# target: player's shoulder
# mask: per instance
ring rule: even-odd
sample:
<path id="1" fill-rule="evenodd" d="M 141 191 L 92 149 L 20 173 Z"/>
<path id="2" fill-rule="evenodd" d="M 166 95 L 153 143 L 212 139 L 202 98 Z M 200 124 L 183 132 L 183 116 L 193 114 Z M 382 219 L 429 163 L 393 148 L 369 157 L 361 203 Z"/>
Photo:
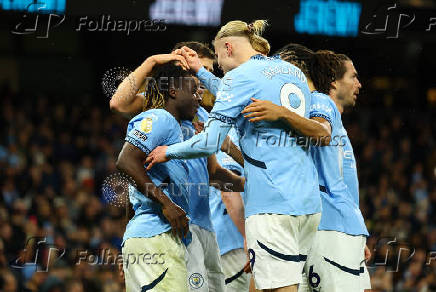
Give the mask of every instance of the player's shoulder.
<path id="1" fill-rule="evenodd" d="M 163 109 L 151 109 L 140 113 L 131 119 L 129 123 L 135 123 L 142 120 L 146 119 L 150 119 L 154 122 L 159 122 L 157 121 L 166 122 L 170 121 L 168 122 L 176 121 L 174 117 L 167 111 Z"/>
<path id="2" fill-rule="evenodd" d="M 175 125 L 178 125 L 177 121 L 170 113 L 163 109 L 151 109 L 137 115 L 129 121 L 129 126 L 137 128 L 141 131 L 148 134 L 153 132 L 155 133 L 157 132 L 153 130 L 173 129 Z"/>
<path id="3" fill-rule="evenodd" d="M 332 108 L 333 110 L 336 109 L 336 106 L 334 102 L 331 97 L 323 93 L 317 91 L 313 91 L 312 93 L 311 91 L 312 103 L 312 104 L 321 103 L 326 105 Z"/>
<path id="4" fill-rule="evenodd" d="M 331 119 L 335 119 L 336 116 L 337 118 L 337 108 L 333 100 L 327 95 L 326 94 L 315 91 L 311 93 L 311 101 L 310 112 L 311 112 L 310 116 L 316 116 L 316 113 L 321 113 L 330 117 Z"/>
<path id="5" fill-rule="evenodd" d="M 318 101 L 329 102 L 327 101 L 332 99 L 327 95 L 323 93 L 316 91 L 312 91 L 311 94 L 314 101 Z"/>
<path id="6" fill-rule="evenodd" d="M 277 57 L 270 57 L 259 54 L 253 56 L 247 61 L 235 68 L 226 73 L 225 77 L 229 78 L 230 77 L 243 77 L 246 79 L 254 79 L 258 78 L 257 74 L 263 69 L 267 67 L 276 66 L 280 64 L 290 64 L 283 61 Z"/>

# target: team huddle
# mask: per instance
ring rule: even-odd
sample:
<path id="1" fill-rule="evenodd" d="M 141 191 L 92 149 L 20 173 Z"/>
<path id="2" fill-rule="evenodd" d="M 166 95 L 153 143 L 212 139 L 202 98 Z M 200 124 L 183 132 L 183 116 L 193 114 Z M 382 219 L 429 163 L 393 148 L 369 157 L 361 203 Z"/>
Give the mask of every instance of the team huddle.
<path id="1" fill-rule="evenodd" d="M 215 54 L 205 44 L 194 42 L 177 43 L 171 53 L 151 56 L 122 82 L 110 102 L 111 109 L 130 118 L 124 145 L 117 160 L 117 167 L 133 179 L 136 187 L 130 186 L 129 197 L 135 214 L 126 227 L 122 248 L 126 291 L 322 291 L 335 292 L 371 290 L 369 275 L 364 261 L 371 256 L 365 242 L 368 234 L 359 206 L 359 191 L 356 164 L 352 146 L 341 119 L 344 108 L 354 106 L 361 85 L 350 57 L 330 51 L 313 51 L 299 44 L 289 44 L 270 56 L 270 44 L 261 35 L 266 25 L 265 21 L 258 20 L 250 24 L 240 21 L 232 21 L 221 27 L 213 42 Z M 211 94 L 217 98 L 210 112 L 200 106 L 203 97 Z M 212 74 L 215 61 L 225 74 L 221 79 Z M 157 254 L 162 261 L 152 264 L 144 258 Z"/>

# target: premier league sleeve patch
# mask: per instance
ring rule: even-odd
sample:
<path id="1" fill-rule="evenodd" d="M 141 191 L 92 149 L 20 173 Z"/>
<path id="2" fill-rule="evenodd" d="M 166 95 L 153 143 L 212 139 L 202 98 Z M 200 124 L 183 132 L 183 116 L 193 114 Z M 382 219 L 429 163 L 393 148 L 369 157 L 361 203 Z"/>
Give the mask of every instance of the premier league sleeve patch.
<path id="1" fill-rule="evenodd" d="M 145 133 L 150 133 L 152 130 L 152 125 L 153 121 L 152 118 L 146 118 L 141 122 L 140 126 L 140 130 Z"/>

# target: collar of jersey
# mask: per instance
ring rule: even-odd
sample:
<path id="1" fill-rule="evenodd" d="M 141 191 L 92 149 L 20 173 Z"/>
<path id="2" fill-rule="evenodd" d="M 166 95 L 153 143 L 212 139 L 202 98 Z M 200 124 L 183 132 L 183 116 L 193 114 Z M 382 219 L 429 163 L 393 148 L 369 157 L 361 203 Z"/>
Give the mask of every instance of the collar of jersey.
<path id="1" fill-rule="evenodd" d="M 270 58 L 273 59 L 280 59 L 280 55 L 278 54 L 271 56 L 272 57 L 265 56 L 261 54 L 257 54 L 253 56 L 249 59 L 258 60 L 262 60 Z"/>

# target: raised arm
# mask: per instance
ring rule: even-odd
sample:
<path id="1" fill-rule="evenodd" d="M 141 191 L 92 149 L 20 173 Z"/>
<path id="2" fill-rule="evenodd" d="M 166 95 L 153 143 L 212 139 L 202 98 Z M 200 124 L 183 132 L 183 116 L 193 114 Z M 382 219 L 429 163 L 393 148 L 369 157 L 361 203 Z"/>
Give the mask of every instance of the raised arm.
<path id="1" fill-rule="evenodd" d="M 178 52 L 185 58 L 187 63 L 190 68 L 197 76 L 202 84 L 215 96 L 216 96 L 220 85 L 221 79 L 217 77 L 212 73 L 205 69 L 201 63 L 197 53 L 193 50 L 185 46 Z"/>
<path id="2" fill-rule="evenodd" d="M 121 82 L 110 101 L 110 109 L 115 112 L 127 117 L 132 117 L 143 110 L 144 94 L 138 94 L 138 91 L 145 81 L 151 74 L 153 67 L 157 64 L 161 64 L 175 60 L 180 62 L 181 66 L 187 69 L 189 68 L 186 61 L 183 56 L 175 54 L 162 54 L 150 56 L 140 66 Z"/>

